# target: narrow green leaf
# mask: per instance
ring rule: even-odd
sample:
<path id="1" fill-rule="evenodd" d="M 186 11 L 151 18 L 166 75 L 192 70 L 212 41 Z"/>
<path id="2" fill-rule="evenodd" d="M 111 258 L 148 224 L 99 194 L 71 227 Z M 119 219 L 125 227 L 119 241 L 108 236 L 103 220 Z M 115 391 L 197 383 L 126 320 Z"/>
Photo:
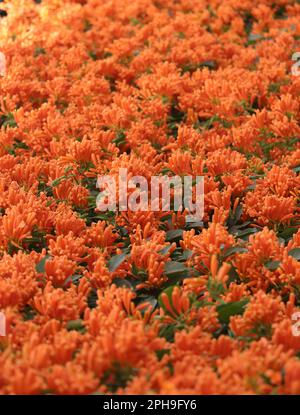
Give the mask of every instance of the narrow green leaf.
<path id="1" fill-rule="evenodd" d="M 67 278 L 64 283 L 64 286 L 68 285 L 70 283 L 77 284 L 82 276 L 83 275 L 77 274 L 73 275 L 72 275 Z"/>
<path id="2" fill-rule="evenodd" d="M 300 259 L 300 248 L 295 248 L 291 249 L 288 253 L 288 255 L 292 256 L 293 257 L 297 260 L 299 261 Z"/>
<path id="3" fill-rule="evenodd" d="M 170 353 L 170 349 L 158 349 L 160 350 L 156 350 L 155 353 L 159 361 L 163 359 L 162 358 L 166 355 L 169 355 Z"/>
<path id="4" fill-rule="evenodd" d="M 286 228 L 281 232 L 278 235 L 278 236 L 286 241 L 288 241 L 293 235 L 293 234 L 297 232 L 298 228 L 294 227 L 290 227 Z"/>
<path id="5" fill-rule="evenodd" d="M 77 320 L 72 320 L 68 321 L 66 325 L 66 329 L 69 331 L 75 330 L 76 331 L 85 332 L 86 330 L 86 329 L 83 323 L 83 320 L 79 319 Z"/>
<path id="6" fill-rule="evenodd" d="M 98 297 L 97 292 L 95 289 L 92 289 L 87 298 L 87 304 L 90 309 L 96 308 L 97 304 Z"/>
<path id="7" fill-rule="evenodd" d="M 169 251 L 171 247 L 171 245 L 164 247 L 163 249 L 159 251 L 160 254 L 164 256 L 167 254 L 168 254 Z"/>
<path id="8" fill-rule="evenodd" d="M 108 266 L 110 272 L 114 272 L 126 259 L 128 257 L 128 253 L 121 253 L 123 254 L 113 256 L 109 259 Z"/>
<path id="9" fill-rule="evenodd" d="M 268 269 L 272 271 L 277 270 L 280 265 L 280 261 L 269 261 L 265 263 L 264 266 Z"/>
<path id="10" fill-rule="evenodd" d="M 189 270 L 183 263 L 176 261 L 170 261 L 165 264 L 165 274 L 169 277 L 180 276 L 182 279 L 187 277 L 188 275 L 189 277 Z"/>
<path id="11" fill-rule="evenodd" d="M 216 61 L 214 60 L 207 60 L 205 61 L 201 61 L 203 62 L 199 63 L 199 68 L 207 67 L 208 68 L 212 70 L 213 70 L 217 69 L 218 65 Z"/>
<path id="12" fill-rule="evenodd" d="M 298 166 L 294 168 L 293 171 L 297 173 L 300 172 L 300 166 Z"/>
<path id="13" fill-rule="evenodd" d="M 255 228 L 249 228 L 242 230 L 238 230 L 235 234 L 237 237 L 242 239 L 246 238 L 246 239 L 252 234 L 257 233 L 258 230 Z"/>
<path id="14" fill-rule="evenodd" d="M 225 304 L 221 304 L 217 306 L 217 310 L 219 317 L 219 321 L 223 324 L 228 324 L 230 320 L 230 317 L 234 315 L 240 315 L 244 313 L 245 307 L 249 301 L 249 299 L 242 299 L 242 300 L 234 302 L 227 303 Z"/>
<path id="15" fill-rule="evenodd" d="M 166 232 L 166 241 L 169 242 L 173 242 L 173 241 L 182 239 L 183 234 L 183 230 L 181 229 L 173 229 L 175 230 L 170 230 Z"/>
<path id="16" fill-rule="evenodd" d="M 226 258 L 236 253 L 244 253 L 249 251 L 246 248 L 238 246 L 234 246 L 236 247 L 231 247 L 226 250 L 222 256 L 224 257 L 222 258 Z"/>
<path id="17" fill-rule="evenodd" d="M 43 259 L 42 257 L 42 260 L 37 263 L 35 268 L 38 273 L 44 273 L 45 271 L 45 265 L 47 260 L 51 259 L 51 256 L 47 254 Z"/>

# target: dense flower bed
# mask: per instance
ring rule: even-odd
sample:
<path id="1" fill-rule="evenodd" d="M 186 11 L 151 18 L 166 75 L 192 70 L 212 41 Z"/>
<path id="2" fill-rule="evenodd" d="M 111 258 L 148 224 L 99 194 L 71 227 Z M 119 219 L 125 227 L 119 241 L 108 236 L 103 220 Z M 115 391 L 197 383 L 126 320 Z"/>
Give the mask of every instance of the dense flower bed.
<path id="1" fill-rule="evenodd" d="M 6 317 L 8 335 L 0 337 L 0 393 L 5 394 L 88 394 L 93 393 L 228 394 L 300 394 L 300 339 L 293 329 L 293 316 L 300 308 L 300 232 L 299 228 L 300 150 L 300 78 L 291 74 L 292 54 L 300 50 L 300 2 L 288 0 L 74 0 L 10 0 L 0 4 L 8 13 L 0 21 L 0 49 L 6 57 L 7 72 L 0 80 L 0 256 L 0 310 Z M 95 210 L 98 174 L 115 175 L 120 167 L 125 167 L 134 175 L 150 176 L 161 174 L 205 175 L 205 212 L 203 223 L 190 227 L 185 224 L 185 214 L 174 212 L 100 212 Z"/>

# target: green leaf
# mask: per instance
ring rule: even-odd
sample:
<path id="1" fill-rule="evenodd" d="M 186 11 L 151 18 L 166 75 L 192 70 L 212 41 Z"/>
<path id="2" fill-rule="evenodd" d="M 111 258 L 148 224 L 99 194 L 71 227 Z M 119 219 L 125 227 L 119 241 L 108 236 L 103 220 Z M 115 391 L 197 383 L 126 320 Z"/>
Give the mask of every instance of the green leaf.
<path id="1" fill-rule="evenodd" d="M 281 232 L 278 235 L 278 236 L 286 241 L 288 241 L 293 235 L 293 234 L 297 232 L 298 228 L 294 227 L 290 227 L 286 228 Z"/>
<path id="2" fill-rule="evenodd" d="M 129 255 L 128 253 L 124 253 L 117 255 L 113 256 L 109 259 L 108 266 L 110 272 L 114 272 L 126 259 Z"/>
<path id="3" fill-rule="evenodd" d="M 257 233 L 258 230 L 255 228 L 248 228 L 243 230 L 239 230 L 234 234 L 239 238 L 244 239 L 248 239 L 248 235 L 249 236 L 252 234 Z"/>
<path id="4" fill-rule="evenodd" d="M 270 83 L 268 86 L 268 93 L 279 93 L 280 91 L 281 85 L 283 85 L 279 82 L 274 82 L 276 83 Z"/>
<path id="5" fill-rule="evenodd" d="M 179 332 L 178 331 L 183 329 L 184 328 L 183 324 L 182 326 L 178 326 L 178 324 L 174 323 L 173 323 L 162 326 L 159 332 L 159 337 L 163 337 L 164 338 L 169 342 L 174 342 L 175 332 Z"/>
<path id="6" fill-rule="evenodd" d="M 27 305 L 23 308 L 22 313 L 24 321 L 29 321 L 34 319 L 37 314 L 37 312 L 29 305 Z"/>
<path id="7" fill-rule="evenodd" d="M 67 278 L 64 283 L 64 286 L 68 285 L 69 283 L 78 284 L 79 281 L 82 276 L 83 275 L 77 274 L 73 274 L 75 275 L 72 275 L 68 277 Z"/>
<path id="8" fill-rule="evenodd" d="M 11 113 L 7 113 L 9 114 L 2 115 L 0 118 L 0 126 L 6 127 L 5 128 L 9 126 L 9 127 L 13 128 L 18 127 L 18 126 L 14 118 L 14 115 Z"/>
<path id="9" fill-rule="evenodd" d="M 167 255 L 171 247 L 171 245 L 170 245 L 168 246 L 167 246 L 160 250 L 159 253 L 160 254 L 164 256 Z"/>
<path id="10" fill-rule="evenodd" d="M 98 297 L 97 295 L 97 291 L 94 289 L 92 289 L 87 298 L 87 303 L 89 308 L 91 309 L 96 308 L 97 304 Z"/>
<path id="11" fill-rule="evenodd" d="M 134 274 L 135 279 L 135 283 L 146 281 L 148 278 L 148 274 L 147 270 L 146 270 L 142 268 L 138 268 L 135 264 L 132 264 L 132 269 L 131 269 L 133 276 Z"/>
<path id="12" fill-rule="evenodd" d="M 116 132 L 116 136 L 112 141 L 112 143 L 116 144 L 117 148 L 118 147 L 126 143 L 126 136 L 125 131 L 124 129 L 120 129 L 120 130 Z"/>
<path id="13" fill-rule="evenodd" d="M 183 251 L 182 255 L 182 259 L 186 261 L 187 260 L 193 255 L 193 251 L 189 249 L 187 249 Z"/>
<path id="14" fill-rule="evenodd" d="M 45 55 L 46 53 L 45 49 L 41 47 L 37 47 L 36 49 L 35 47 L 34 53 L 34 57 L 37 57 L 41 55 Z"/>
<path id="15" fill-rule="evenodd" d="M 88 55 L 92 60 L 96 61 L 97 59 L 97 53 L 95 51 L 91 50 L 89 52 L 88 50 Z"/>
<path id="16" fill-rule="evenodd" d="M 231 282 L 236 282 L 240 281 L 240 278 L 236 268 L 233 266 L 232 266 L 228 274 L 229 276 L 229 278 L 227 282 L 228 286 Z"/>
<path id="17" fill-rule="evenodd" d="M 269 261 L 265 263 L 264 266 L 268 269 L 272 271 L 277 270 L 280 265 L 281 262 L 279 261 Z"/>
<path id="18" fill-rule="evenodd" d="M 218 281 L 211 277 L 209 277 L 207 285 L 207 288 L 210 295 L 214 300 L 218 300 L 223 293 L 224 295 L 225 289 L 225 288 L 222 282 Z"/>
<path id="19" fill-rule="evenodd" d="M 91 22 L 87 19 L 85 19 L 83 23 L 84 23 L 84 32 L 86 32 L 92 29 L 93 26 Z"/>
<path id="20" fill-rule="evenodd" d="M 188 260 L 193 255 L 193 251 L 191 250 L 182 250 L 182 248 L 178 248 L 178 246 L 172 253 L 171 255 L 172 261 L 184 262 Z"/>
<path id="21" fill-rule="evenodd" d="M 14 149 L 23 149 L 28 150 L 29 148 L 29 146 L 25 143 L 19 140 L 15 140 L 14 147 Z"/>
<path id="22" fill-rule="evenodd" d="M 256 42 L 256 41 L 264 39 L 263 35 L 259 34 L 250 33 L 248 37 L 248 41 L 251 42 Z"/>
<path id="23" fill-rule="evenodd" d="M 193 222 L 187 222 L 185 226 L 186 231 L 187 230 L 203 228 L 204 226 L 203 221 L 197 221 Z"/>
<path id="24" fill-rule="evenodd" d="M 83 323 L 83 320 L 79 319 L 77 320 L 72 320 L 68 321 L 66 325 L 66 329 L 69 331 L 75 330 L 76 331 L 82 332 L 82 333 L 86 331 L 86 329 Z"/>
<path id="25" fill-rule="evenodd" d="M 222 256 L 224 258 L 226 258 L 236 253 L 244 253 L 249 251 L 247 249 L 243 247 L 235 246 L 236 247 L 231 247 L 226 250 Z"/>
<path id="26" fill-rule="evenodd" d="M 167 277 L 174 282 L 179 281 L 186 278 L 190 276 L 190 271 L 183 263 L 176 261 L 170 261 L 165 264 L 165 266 L 164 270 Z"/>
<path id="27" fill-rule="evenodd" d="M 38 273 L 44 273 L 45 271 L 45 265 L 47 260 L 51 259 L 51 256 L 47 254 L 41 261 L 37 263 L 35 268 Z"/>
<path id="28" fill-rule="evenodd" d="M 295 248 L 291 249 L 288 253 L 288 255 L 292 256 L 294 258 L 299 261 L 300 259 L 300 248 Z"/>
<path id="29" fill-rule="evenodd" d="M 68 179 L 67 178 L 66 176 L 62 176 L 52 181 L 51 186 L 54 187 L 58 186 L 64 179 Z"/>
<path id="30" fill-rule="evenodd" d="M 204 61 L 203 60 L 200 64 L 199 62 L 199 68 L 207 67 L 208 69 L 215 70 L 218 68 L 218 65 L 216 61 L 214 60 L 208 60 Z"/>
<path id="31" fill-rule="evenodd" d="M 166 232 L 166 241 L 169 242 L 173 242 L 173 241 L 182 239 L 183 234 L 183 230 L 181 229 L 173 229 L 175 230 L 170 230 Z"/>
<path id="32" fill-rule="evenodd" d="M 219 317 L 219 321 L 223 324 L 228 324 L 230 320 L 230 317 L 234 315 L 242 315 L 245 309 L 245 307 L 249 301 L 249 299 L 242 299 L 242 300 L 234 302 L 223 304 L 221 304 L 217 306 L 217 310 Z"/>
<path id="33" fill-rule="evenodd" d="M 242 210 L 242 205 L 238 205 L 236 209 L 230 216 L 227 224 L 230 228 L 237 224 L 241 217 L 243 209 Z"/>
<path id="34" fill-rule="evenodd" d="M 156 350 L 155 353 L 159 361 L 163 359 L 162 358 L 166 355 L 169 355 L 170 353 L 170 349 L 158 349 L 160 350 Z"/>

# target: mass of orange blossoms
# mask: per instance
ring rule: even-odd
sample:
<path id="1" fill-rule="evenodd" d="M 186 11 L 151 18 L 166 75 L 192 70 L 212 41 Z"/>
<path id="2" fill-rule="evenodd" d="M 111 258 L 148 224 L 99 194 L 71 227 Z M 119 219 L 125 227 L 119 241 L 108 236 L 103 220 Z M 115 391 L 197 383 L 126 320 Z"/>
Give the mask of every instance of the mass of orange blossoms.
<path id="1" fill-rule="evenodd" d="M 0 311 L 6 320 L 6 336 L 0 336 L 0 394 L 300 394 L 300 336 L 295 327 L 294 314 L 300 312 L 300 77 L 292 74 L 293 54 L 300 51 L 300 0 L 102 0 L 10 0 L 0 4 L 8 15 L 0 20 L 0 50 L 6 58 L 6 71 L 0 79 Z M 99 212 L 96 207 L 97 176 L 107 174 L 116 175 L 121 167 L 150 180 L 155 175 L 203 175 L 205 179 L 205 209 L 203 221 L 192 225 L 185 222 L 185 212 Z"/>

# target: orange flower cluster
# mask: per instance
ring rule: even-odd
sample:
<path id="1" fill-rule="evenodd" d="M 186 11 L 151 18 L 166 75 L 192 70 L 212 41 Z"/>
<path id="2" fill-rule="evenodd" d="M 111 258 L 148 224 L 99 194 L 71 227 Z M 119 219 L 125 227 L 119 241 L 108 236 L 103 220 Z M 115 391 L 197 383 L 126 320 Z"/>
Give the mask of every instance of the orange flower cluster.
<path id="1" fill-rule="evenodd" d="M 292 75 L 293 53 L 300 50 L 300 0 L 145 0 L 10 0 L 0 4 L 8 13 L 0 22 L 0 50 L 5 56 L 7 71 L 0 76 L 0 311 L 6 317 L 6 336 L 0 336 L 0 394 L 300 394 L 300 330 L 294 317 L 300 312 L 300 76 Z M 204 175 L 205 208 L 203 223 L 185 223 L 185 212 L 100 212 L 96 210 L 97 176 L 103 174 L 115 175 L 125 166 L 131 175 L 142 175 L 149 181 L 153 175 Z"/>

